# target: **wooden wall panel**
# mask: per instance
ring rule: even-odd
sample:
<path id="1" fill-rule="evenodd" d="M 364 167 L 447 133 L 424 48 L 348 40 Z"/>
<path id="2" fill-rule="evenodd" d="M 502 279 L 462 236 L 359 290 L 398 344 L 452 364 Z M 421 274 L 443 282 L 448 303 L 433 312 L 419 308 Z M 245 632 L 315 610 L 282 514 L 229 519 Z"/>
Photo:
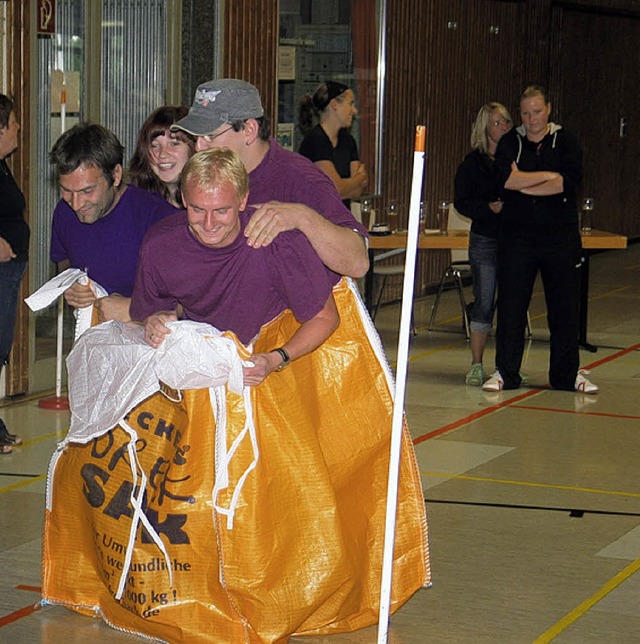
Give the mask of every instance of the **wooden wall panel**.
<path id="1" fill-rule="evenodd" d="M 552 68 L 550 84 L 552 98 L 557 97 L 554 109 L 561 123 L 580 136 L 584 147 L 584 178 L 582 184 L 582 195 L 595 197 L 594 221 L 597 227 L 632 236 L 640 236 L 640 183 L 637 171 L 640 161 L 640 106 L 638 102 L 638 90 L 640 79 L 640 18 L 582 7 L 558 6 L 554 12 L 554 59 L 559 62 Z M 619 124 L 623 117 L 628 121 L 622 137 Z M 574 70 L 588 70 L 588 83 L 583 75 Z"/>
<path id="2" fill-rule="evenodd" d="M 277 73 L 279 17 L 278 10 L 278 3 L 271 0 L 235 0 L 226 3 L 225 16 L 225 38 L 223 60 L 223 76 L 233 78 L 240 78 L 252 83 L 259 89 L 265 111 L 271 119 L 272 131 L 274 131 L 277 117 Z"/>
<path id="3" fill-rule="evenodd" d="M 517 98 L 524 87 L 532 83 L 550 86 L 555 97 L 553 118 L 563 124 L 563 97 L 571 91 L 572 82 L 607 97 L 610 87 L 606 68 L 595 90 L 589 80 L 589 65 L 573 61 L 562 76 L 559 71 L 561 44 L 567 51 L 580 50 L 581 39 L 589 36 L 577 29 L 562 40 L 562 22 L 555 17 L 558 11 L 578 10 L 595 12 L 604 17 L 626 16 L 628 24 L 640 19 L 640 3 L 634 0 L 444 0 L 387 0 L 387 46 L 382 195 L 377 208 L 383 210 L 389 199 L 396 199 L 401 205 L 401 222 L 405 221 L 409 200 L 414 125 L 427 125 L 427 157 L 424 196 L 427 205 L 428 227 L 436 227 L 436 205 L 439 198 L 453 198 L 453 180 L 457 166 L 469 149 L 470 128 L 478 108 L 490 99 L 503 102 L 512 112 L 515 122 L 519 123 Z M 637 172 L 615 172 L 615 188 L 609 191 L 607 201 L 615 200 L 622 219 L 611 228 L 634 236 L 640 235 L 640 220 Z M 421 253 L 416 287 L 419 293 L 437 281 L 448 260 L 448 252 Z M 613 39 L 624 38 L 619 59 L 639 70 L 638 57 L 640 38 L 628 35 L 633 29 L 608 29 L 603 25 L 600 30 L 609 48 Z M 637 168 L 639 149 L 637 127 L 626 139 L 628 168 Z M 592 120 L 606 133 L 605 119 L 618 121 L 620 115 L 603 108 L 601 115 L 592 115 Z M 626 71 L 622 90 L 627 102 L 640 83 L 631 81 Z M 400 293 L 400 285 L 388 289 L 386 299 L 396 299 Z M 572 127 L 572 119 L 567 115 L 566 127 Z M 586 99 L 585 110 L 589 113 L 589 103 Z"/>
<path id="4" fill-rule="evenodd" d="M 472 3 L 460 0 L 445 3 L 435 0 L 416 4 L 408 0 L 388 0 L 388 34 L 383 181 L 381 205 L 385 205 L 391 197 L 397 199 L 401 207 L 401 222 L 405 222 L 410 195 L 413 131 L 415 124 L 425 124 L 427 128 L 427 162 L 423 197 L 427 210 L 427 227 L 436 227 L 437 202 L 442 199 L 453 199 L 453 181 L 457 167 L 468 151 L 471 126 L 480 105 L 493 100 L 504 102 L 511 110 L 522 85 L 523 69 L 522 43 L 525 23 L 525 3 L 485 0 Z M 437 280 L 451 258 L 448 251 L 420 253 L 416 291 L 422 292 Z M 388 299 L 394 299 L 399 295 L 399 287 L 388 289 Z"/>
<path id="5" fill-rule="evenodd" d="M 12 45 L 9 51 L 8 70 L 8 79 L 9 93 L 14 101 L 14 111 L 21 125 L 18 137 L 18 149 L 9 159 L 14 178 L 28 200 L 29 192 L 29 156 L 30 130 L 28 125 L 30 116 L 30 48 L 30 2 L 14 2 L 9 5 L 10 21 L 9 37 Z M 18 305 L 14 341 L 6 374 L 6 393 L 10 396 L 22 394 L 28 391 L 29 347 L 29 311 L 23 300 L 29 293 L 29 278 L 28 269 L 21 283 Z M 25 218 L 29 221 L 28 203 Z"/>

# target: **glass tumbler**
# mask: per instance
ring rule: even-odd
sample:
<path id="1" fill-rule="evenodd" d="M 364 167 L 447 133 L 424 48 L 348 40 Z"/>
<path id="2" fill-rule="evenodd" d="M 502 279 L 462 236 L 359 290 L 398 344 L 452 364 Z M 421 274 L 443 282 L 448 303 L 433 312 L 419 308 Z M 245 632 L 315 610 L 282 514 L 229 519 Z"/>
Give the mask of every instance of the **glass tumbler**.
<path id="1" fill-rule="evenodd" d="M 368 199 L 363 199 L 360 204 L 360 208 L 361 220 L 364 227 L 368 230 L 370 229 L 371 219 L 371 201 Z"/>
<path id="2" fill-rule="evenodd" d="M 448 231 L 449 201 L 445 200 L 440 200 L 438 206 L 438 220 L 439 230 L 441 235 L 446 235 Z"/>
<path id="3" fill-rule="evenodd" d="M 387 221 L 389 228 L 390 232 L 396 232 L 398 229 L 399 220 L 398 219 L 398 207 L 396 201 L 391 201 L 387 208 Z"/>
<path id="4" fill-rule="evenodd" d="M 582 205 L 582 211 L 580 225 L 582 232 L 587 233 L 592 230 L 593 223 L 593 219 L 594 199 L 591 197 L 584 197 Z"/>

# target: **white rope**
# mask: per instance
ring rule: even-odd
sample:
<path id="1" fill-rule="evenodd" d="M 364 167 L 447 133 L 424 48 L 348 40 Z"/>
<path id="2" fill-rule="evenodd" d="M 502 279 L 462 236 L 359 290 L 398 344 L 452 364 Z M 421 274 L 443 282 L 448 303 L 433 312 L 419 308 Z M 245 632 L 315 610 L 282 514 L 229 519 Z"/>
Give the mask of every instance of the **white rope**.
<path id="1" fill-rule="evenodd" d="M 251 387 L 245 387 L 243 391 L 243 397 L 245 408 L 245 422 L 244 426 L 227 451 L 227 432 L 226 423 L 223 427 L 216 422 L 217 439 L 216 444 L 216 478 L 212 495 L 216 511 L 227 517 L 227 529 L 232 530 L 236 510 L 242 489 L 250 472 L 254 470 L 259 459 L 259 451 L 251 401 Z M 229 487 L 229 465 L 235 453 L 247 435 L 250 439 L 253 453 L 253 459 L 239 478 L 234 488 L 228 508 L 221 506 L 217 500 L 219 492 Z"/>
<path id="2" fill-rule="evenodd" d="M 158 533 L 148 520 L 143 508 L 143 504 L 147 481 L 147 477 L 139 462 L 135 445 L 138 438 L 137 434 L 123 418 L 119 424 L 129 435 L 130 439 L 127 445 L 132 475 L 132 487 L 131 502 L 133 509 L 132 523 L 131 527 L 123 565 L 123 569 L 115 596 L 119 600 L 123 595 L 132 558 L 139 524 L 141 523 L 164 556 L 169 578 L 169 585 L 173 587 L 173 573 L 168 552 Z M 140 470 L 140 484 L 138 488 L 138 470 Z"/>

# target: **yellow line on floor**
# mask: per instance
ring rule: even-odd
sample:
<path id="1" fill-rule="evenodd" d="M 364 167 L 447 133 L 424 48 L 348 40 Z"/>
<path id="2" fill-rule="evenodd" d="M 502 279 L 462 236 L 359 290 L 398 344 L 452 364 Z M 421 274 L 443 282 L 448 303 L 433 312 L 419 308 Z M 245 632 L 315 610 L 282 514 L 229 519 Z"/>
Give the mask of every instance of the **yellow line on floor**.
<path id="1" fill-rule="evenodd" d="M 640 558 L 630 564 L 606 583 L 593 595 L 584 601 L 536 639 L 534 640 L 533 644 L 545 644 L 551 641 L 588 611 L 598 602 L 617 587 L 628 578 L 640 569 Z"/>
<path id="2" fill-rule="evenodd" d="M 46 479 L 46 473 L 41 475 L 21 480 L 21 481 L 11 485 L 1 488 L 0 489 L 0 494 L 22 488 L 32 484 Z"/>
<path id="3" fill-rule="evenodd" d="M 468 345 L 466 339 L 458 340 L 449 344 L 440 346 L 437 348 L 412 355 L 410 356 L 409 361 L 414 361 L 427 356 L 437 354 L 447 350 L 453 349 Z"/>
<path id="4" fill-rule="evenodd" d="M 618 293 L 629 289 L 628 285 L 623 287 L 619 287 L 596 296 L 589 296 L 588 301 L 590 302 L 609 297 Z M 530 320 L 536 320 L 546 318 L 547 314 L 546 310 L 541 313 L 530 315 Z"/>
<path id="5" fill-rule="evenodd" d="M 532 487 L 580 492 L 619 496 L 634 498 L 640 498 L 640 493 L 625 492 L 573 486 L 567 486 L 512 480 L 499 479 L 461 475 L 454 475 L 441 472 L 427 472 L 421 471 L 421 475 L 426 476 L 481 482 L 496 483 L 519 486 Z"/>
<path id="6" fill-rule="evenodd" d="M 43 441 L 53 439 L 51 438 L 62 440 L 63 436 L 64 435 L 60 435 L 56 432 L 52 433 L 41 436 L 27 440 L 24 440 L 23 444 L 20 446 L 18 448 L 32 445 Z M 64 433 L 65 436 L 68 430 L 68 429 Z"/>
<path id="7" fill-rule="evenodd" d="M 619 287 L 610 291 L 601 294 L 596 296 L 589 297 L 589 302 L 590 302 L 608 297 L 629 289 L 629 286 L 625 286 L 623 287 Z"/>

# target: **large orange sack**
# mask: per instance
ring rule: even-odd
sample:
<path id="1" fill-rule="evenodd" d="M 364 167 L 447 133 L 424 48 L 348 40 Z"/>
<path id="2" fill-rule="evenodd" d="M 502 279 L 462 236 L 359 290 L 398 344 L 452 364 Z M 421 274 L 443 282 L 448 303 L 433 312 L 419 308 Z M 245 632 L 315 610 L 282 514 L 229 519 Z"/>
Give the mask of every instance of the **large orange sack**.
<path id="1" fill-rule="evenodd" d="M 84 432 L 79 442 L 62 443 L 52 460 L 49 473 L 43 556 L 43 600 L 99 616 L 118 628 L 170 642 L 285 642 L 290 635 L 327 634 L 354 630 L 377 622 L 385 522 L 385 503 L 392 414 L 391 376 L 377 334 L 350 280 L 344 280 L 333 289 L 342 323 L 323 346 L 245 392 L 219 388 L 157 391 L 134 406 L 114 429 Z M 405 426 L 403 436 L 391 611 L 395 611 L 419 588 L 430 584 L 426 518 L 420 479 L 410 438 Z M 262 329 L 253 350 L 266 352 L 284 343 L 299 325 L 288 310 Z M 100 334 L 103 324 L 80 338 L 85 345 Z M 87 351 L 87 361 L 99 363 L 94 352 Z M 241 356 L 248 357 L 247 350 L 235 341 Z"/>

